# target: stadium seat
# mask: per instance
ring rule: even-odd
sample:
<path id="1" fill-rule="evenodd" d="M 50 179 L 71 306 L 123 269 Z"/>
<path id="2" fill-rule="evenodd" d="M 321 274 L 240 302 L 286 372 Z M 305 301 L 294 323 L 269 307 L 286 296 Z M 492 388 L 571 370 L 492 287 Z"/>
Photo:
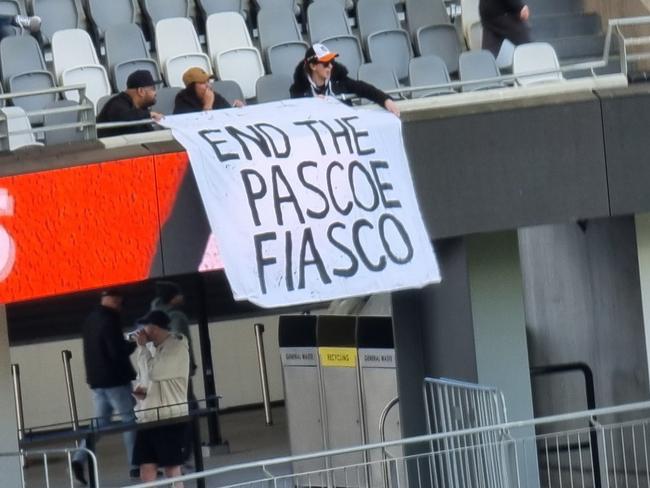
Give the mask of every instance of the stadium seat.
<path id="1" fill-rule="evenodd" d="M 169 115 L 173 114 L 175 98 L 178 93 L 181 89 L 177 87 L 162 87 L 157 90 L 156 99 L 156 104 L 150 108 L 155 112 L 161 113 L 165 115 Z"/>
<path id="2" fill-rule="evenodd" d="M 260 48 L 265 57 L 269 48 L 278 44 L 303 40 L 301 35 L 299 26 L 293 13 L 288 7 L 268 5 L 258 12 L 257 18 Z"/>
<path id="3" fill-rule="evenodd" d="M 270 74 L 259 78 L 256 83 L 257 103 L 263 103 L 288 99 L 290 98 L 289 88 L 291 85 L 293 79 L 289 76 L 284 74 Z"/>
<path id="4" fill-rule="evenodd" d="M 118 91 L 125 90 L 127 77 L 134 71 L 140 69 L 145 69 L 151 72 L 154 79 L 161 79 L 160 71 L 157 62 L 149 57 L 149 52 L 144 37 L 140 28 L 137 24 L 121 24 L 109 26 L 106 31 L 105 38 L 106 63 L 114 88 Z"/>
<path id="5" fill-rule="evenodd" d="M 99 114 L 107 102 L 114 96 L 116 95 L 112 94 L 108 94 L 110 95 L 105 95 L 100 98 L 97 102 L 95 108 L 95 115 Z"/>
<path id="6" fill-rule="evenodd" d="M 216 60 L 218 54 L 234 48 L 249 47 L 254 47 L 251 38 L 243 17 L 238 12 L 222 12 L 210 15 L 207 19 L 206 24 L 206 37 L 208 52 L 210 59 L 216 67 Z"/>
<path id="7" fill-rule="evenodd" d="M 159 63 L 168 86 L 183 87 L 182 76 L 189 67 L 200 67 L 211 73 L 212 69 L 208 56 L 202 51 L 197 34 L 191 21 L 186 18 L 169 18 L 158 21 L 156 25 L 156 49 Z"/>
<path id="8" fill-rule="evenodd" d="M 476 50 L 482 48 L 482 33 L 483 35 L 482 25 L 480 21 L 478 21 L 471 24 L 466 32 L 466 41 L 467 45 L 470 50 Z"/>
<path id="9" fill-rule="evenodd" d="M 55 32 L 52 39 L 52 49 L 53 63 L 56 76 L 62 85 L 86 84 L 86 96 L 94 105 L 103 96 L 111 93 L 111 87 L 106 70 L 99 62 L 92 40 L 86 31 L 79 29 L 69 29 Z M 65 97 L 72 100 L 78 101 L 78 92 L 74 91 L 65 92 Z"/>
<path id="10" fill-rule="evenodd" d="M 476 50 L 461 53 L 459 60 L 459 76 L 461 81 L 465 82 L 475 80 L 483 80 L 500 76 L 499 70 L 496 64 L 496 61 L 492 53 L 486 50 Z M 503 87 L 504 83 L 497 81 L 483 82 L 474 83 L 462 86 L 462 91 L 475 91 Z"/>
<path id="11" fill-rule="evenodd" d="M 144 16 L 148 23 L 150 33 L 155 36 L 157 24 L 160 20 L 176 18 L 187 18 L 190 14 L 190 5 L 189 0 L 144 0 L 140 2 L 142 3 Z"/>
<path id="12" fill-rule="evenodd" d="M 21 5 L 15 0 L 0 0 L 0 15 L 13 15 L 24 14 L 24 11 L 21 11 Z"/>
<path id="13" fill-rule="evenodd" d="M 458 59 L 461 52 L 461 47 L 456 28 L 450 25 L 432 25 L 419 28 L 416 35 L 417 43 L 417 48 L 420 56 L 435 55 L 443 59 L 450 74 L 458 72 Z"/>
<path id="14" fill-rule="evenodd" d="M 8 146 L 11 151 L 28 146 L 42 146 L 42 143 L 37 142 L 33 133 L 30 122 L 24 110 L 19 107 L 2 107 L 0 111 L 5 119 L 8 133 Z"/>
<path id="15" fill-rule="evenodd" d="M 197 0 L 197 6 L 200 10 L 202 14 L 202 18 L 206 19 L 212 14 L 224 12 L 239 12 L 246 20 L 248 17 L 248 12 L 244 7 L 242 0 Z"/>
<path id="16" fill-rule="evenodd" d="M 348 36 L 352 35 L 352 31 L 348 22 L 348 18 L 342 5 L 338 2 L 326 1 L 317 1 L 310 4 L 307 9 L 308 29 L 312 43 L 321 42 L 325 42 L 325 39 L 338 36 Z"/>
<path id="17" fill-rule="evenodd" d="M 357 73 L 359 68 L 365 61 L 360 43 L 357 37 L 352 35 L 348 36 L 340 36 L 328 38 L 324 40 L 327 46 L 331 51 L 339 54 L 337 61 L 345 66 L 348 70 L 350 77 L 355 78 L 355 73 Z"/>
<path id="18" fill-rule="evenodd" d="M 231 80 L 237 82 L 241 88 L 245 98 L 252 98 L 256 96 L 256 83 L 258 79 L 265 74 L 264 67 L 261 58 L 257 49 L 250 47 L 241 47 L 243 48 L 232 49 L 221 53 L 217 55 L 215 66 L 218 73 L 219 78 L 223 80 Z"/>
<path id="19" fill-rule="evenodd" d="M 406 31 L 396 30 L 390 31 L 382 31 L 371 34 L 368 38 L 368 51 L 371 62 L 383 64 L 387 65 L 395 74 L 399 80 L 405 80 L 408 76 L 409 62 L 413 55 L 412 48 L 409 36 Z"/>
<path id="20" fill-rule="evenodd" d="M 256 0 L 256 1 L 261 11 L 262 10 L 269 7 L 274 8 L 278 7 L 285 8 L 289 8 L 292 12 L 294 16 L 300 15 L 300 7 L 296 0 Z"/>
<path id="21" fill-rule="evenodd" d="M 63 30 L 81 28 L 81 21 L 75 0 L 32 0 L 32 8 L 33 14 L 41 17 L 42 21 L 40 32 L 40 37 L 44 46 L 49 46 L 52 41 L 54 33 Z"/>
<path id="22" fill-rule="evenodd" d="M 105 32 L 109 27 L 124 24 L 135 23 L 136 19 L 136 8 L 134 0 L 86 0 L 87 10 L 90 22 L 96 41 L 100 41 L 104 39 Z"/>
<path id="23" fill-rule="evenodd" d="M 84 140 L 84 133 L 80 128 L 70 127 L 71 128 L 60 129 L 48 131 L 44 131 L 44 139 L 45 145 L 59 144 L 80 142 Z M 80 111 L 75 110 L 56 113 L 49 113 L 44 116 L 45 120 L 45 127 L 64 124 L 74 124 L 79 122 Z M 77 102 L 70 100 L 58 100 L 45 107 L 49 109 L 79 106 Z"/>
<path id="24" fill-rule="evenodd" d="M 277 44 L 269 49 L 267 54 L 269 71 L 276 74 L 285 74 L 292 75 L 297 65 L 304 57 L 305 53 L 309 46 L 305 41 L 293 41 Z"/>
<path id="25" fill-rule="evenodd" d="M 516 77 L 517 83 L 522 86 L 536 84 L 552 82 L 564 81 L 563 74 L 559 71 L 560 67 L 558 59 L 554 49 L 550 44 L 541 42 L 518 45 L 514 50 L 513 63 L 513 73 Z M 548 73 L 533 75 L 526 75 L 526 73 L 548 70 Z M 550 72 L 554 70 L 559 70 L 555 72 Z"/>
<path id="26" fill-rule="evenodd" d="M 434 85 L 444 85 L 450 83 L 449 73 L 445 63 L 439 56 L 432 55 L 414 58 L 410 61 L 409 68 L 409 83 L 411 87 Z M 419 98 L 447 94 L 455 92 L 451 87 L 442 87 L 431 89 L 411 92 L 411 98 Z"/>
<path id="27" fill-rule="evenodd" d="M 401 30 L 401 25 L 395 9 L 395 5 L 394 0 L 358 0 L 356 7 L 360 36 L 364 45 L 367 46 L 367 39 L 370 34 L 381 31 L 390 30 Z"/>
<path id="28" fill-rule="evenodd" d="M 415 42 L 417 31 L 422 27 L 432 25 L 443 25 L 450 24 L 449 16 L 442 0 L 406 0 L 405 5 L 408 30 Z"/>
<path id="29" fill-rule="evenodd" d="M 394 90 L 399 88 L 399 83 L 393 71 L 385 65 L 384 65 L 371 62 L 360 65 L 358 72 L 358 79 L 371 84 L 384 91 Z M 400 96 L 398 95 L 393 98 L 400 98 Z"/>
<path id="30" fill-rule="evenodd" d="M 473 49 L 481 49 L 481 43 L 480 36 L 478 44 L 476 44 L 475 25 L 476 24 L 480 25 L 479 4 L 479 0 L 460 0 L 461 12 L 462 30 L 466 43 L 470 50 Z"/>
<path id="31" fill-rule="evenodd" d="M 54 78 L 47 68 L 38 42 L 32 36 L 10 36 L 0 40 L 0 70 L 3 76 L 2 81 L 8 92 L 29 91 L 47 89 L 56 86 Z M 52 93 L 13 98 L 13 104 L 21 107 L 28 111 L 39 110 L 58 98 L 56 93 Z M 30 116 L 32 123 L 37 124 L 43 123 L 43 116 Z"/>
<path id="32" fill-rule="evenodd" d="M 229 80 L 217 80 L 213 82 L 213 90 L 220 94 L 231 104 L 236 100 L 244 100 L 245 98 L 241 88 L 235 81 Z"/>

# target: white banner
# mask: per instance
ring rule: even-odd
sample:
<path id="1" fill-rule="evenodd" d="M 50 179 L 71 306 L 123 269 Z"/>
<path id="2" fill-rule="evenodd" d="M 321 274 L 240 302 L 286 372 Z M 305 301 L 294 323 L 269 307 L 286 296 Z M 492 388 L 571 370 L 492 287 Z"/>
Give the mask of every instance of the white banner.
<path id="1" fill-rule="evenodd" d="M 403 145 L 400 120 L 386 111 L 356 110 L 333 99 L 309 98 L 256 105 L 238 109 L 221 110 L 166 117 L 162 123 L 187 150 L 212 230 L 215 235 L 229 281 L 236 299 L 247 299 L 263 308 L 315 302 L 423 286 L 440 280 L 436 259 L 420 214 Z"/>

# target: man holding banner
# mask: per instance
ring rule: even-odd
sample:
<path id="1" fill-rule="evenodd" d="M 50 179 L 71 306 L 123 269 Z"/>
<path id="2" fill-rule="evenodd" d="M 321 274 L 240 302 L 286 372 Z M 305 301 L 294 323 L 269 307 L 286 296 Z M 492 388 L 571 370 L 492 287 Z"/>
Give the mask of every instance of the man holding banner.
<path id="1" fill-rule="evenodd" d="M 307 50 L 304 58 L 297 66 L 294 73 L 294 81 L 290 89 L 291 98 L 323 96 L 334 96 L 348 94 L 353 94 L 359 97 L 369 99 L 399 117 L 400 113 L 399 109 L 390 96 L 372 85 L 362 81 L 352 79 L 348 75 L 347 68 L 333 60 L 339 55 L 332 52 L 323 44 L 316 43 Z"/>

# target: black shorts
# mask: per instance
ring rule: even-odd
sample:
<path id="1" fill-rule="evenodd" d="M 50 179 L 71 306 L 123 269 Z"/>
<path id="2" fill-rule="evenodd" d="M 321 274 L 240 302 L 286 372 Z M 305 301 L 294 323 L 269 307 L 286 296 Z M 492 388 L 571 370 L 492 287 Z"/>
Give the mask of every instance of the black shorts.
<path id="1" fill-rule="evenodd" d="M 184 460 L 183 448 L 186 425 L 185 423 L 174 424 L 154 427 L 137 431 L 133 454 L 132 465 L 151 464 L 155 464 L 162 467 L 168 467 L 179 466 L 183 464 Z"/>

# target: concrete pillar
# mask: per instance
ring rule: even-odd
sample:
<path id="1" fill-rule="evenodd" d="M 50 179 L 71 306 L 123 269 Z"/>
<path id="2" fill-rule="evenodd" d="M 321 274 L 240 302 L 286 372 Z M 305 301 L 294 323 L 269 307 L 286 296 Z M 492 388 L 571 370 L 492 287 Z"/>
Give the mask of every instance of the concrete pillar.
<path id="1" fill-rule="evenodd" d="M 0 453 L 14 453 L 18 451 L 17 428 L 13 389 L 8 331 L 5 306 L 0 306 L 0 389 L 3 393 L 0 397 L 0 434 Z M 19 457 L 0 457 L 0 473 L 2 477 L 2 486 L 11 487 L 22 487 L 22 474 Z"/>
<path id="2" fill-rule="evenodd" d="M 532 398 L 526 337 L 523 291 L 516 231 L 485 234 L 468 237 L 468 263 L 470 282 L 472 312 L 476 353 L 476 365 L 479 383 L 495 386 L 505 394 L 509 420 L 524 420 L 533 418 Z"/>
<path id="3" fill-rule="evenodd" d="M 647 291 L 649 246 L 647 217 L 638 219 L 639 242 L 637 246 L 634 217 L 622 217 L 596 220 L 580 223 L 551 225 L 522 229 L 519 233 L 532 364 L 538 366 L 580 361 L 588 364 L 593 369 L 597 407 L 603 407 L 648 399 L 648 361 L 641 300 L 641 287 Z M 535 379 L 535 408 L 538 416 L 586 409 L 584 381 L 578 373 Z"/>

